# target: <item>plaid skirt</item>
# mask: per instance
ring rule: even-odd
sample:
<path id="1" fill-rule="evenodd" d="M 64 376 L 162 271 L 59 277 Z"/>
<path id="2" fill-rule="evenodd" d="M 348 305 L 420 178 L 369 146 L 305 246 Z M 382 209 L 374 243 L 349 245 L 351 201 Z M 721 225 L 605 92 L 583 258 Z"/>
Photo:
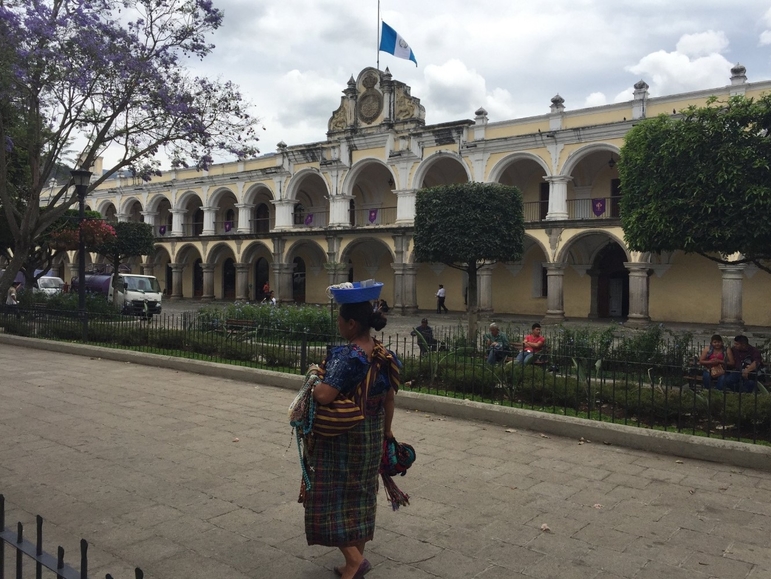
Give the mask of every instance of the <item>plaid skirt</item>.
<path id="1" fill-rule="evenodd" d="M 351 546 L 359 542 L 372 540 L 374 533 L 378 487 L 378 477 L 383 448 L 384 413 L 382 409 L 373 416 L 368 415 L 361 423 L 347 432 L 336 437 L 317 436 L 312 454 L 307 458 L 311 489 L 305 493 L 305 531 L 308 544 L 338 547 Z"/>

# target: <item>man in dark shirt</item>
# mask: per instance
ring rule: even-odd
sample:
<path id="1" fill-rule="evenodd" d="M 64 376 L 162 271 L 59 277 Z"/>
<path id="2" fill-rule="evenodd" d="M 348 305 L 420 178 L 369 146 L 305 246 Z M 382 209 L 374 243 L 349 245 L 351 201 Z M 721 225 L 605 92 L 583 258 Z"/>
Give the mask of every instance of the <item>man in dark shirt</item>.
<path id="1" fill-rule="evenodd" d="M 731 391 L 748 393 L 754 391 L 755 387 L 755 379 L 756 373 L 763 365 L 761 354 L 759 350 L 750 345 L 746 336 L 738 334 L 735 338 L 731 349 L 735 363 L 733 369 L 727 372 L 724 382 L 724 387 Z"/>
<path id="2" fill-rule="evenodd" d="M 416 327 L 411 333 L 411 335 L 416 337 L 419 335 L 423 338 L 418 340 L 418 345 L 422 354 L 430 350 L 435 349 L 436 340 L 434 339 L 433 330 L 428 324 L 427 318 L 423 318 L 421 321 L 421 325 Z"/>

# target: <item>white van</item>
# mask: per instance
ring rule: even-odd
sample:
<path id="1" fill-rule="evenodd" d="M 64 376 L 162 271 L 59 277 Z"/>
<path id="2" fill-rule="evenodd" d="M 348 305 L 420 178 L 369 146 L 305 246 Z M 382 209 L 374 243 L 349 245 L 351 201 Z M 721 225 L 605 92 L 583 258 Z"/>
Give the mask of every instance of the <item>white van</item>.
<path id="1" fill-rule="evenodd" d="M 39 293 L 43 293 L 47 295 L 53 295 L 62 293 L 65 282 L 61 278 L 53 276 L 43 276 L 37 279 L 36 285 L 33 289 L 33 292 Z"/>
<path id="2" fill-rule="evenodd" d="M 157 280 L 154 276 L 127 274 L 120 273 L 117 287 L 113 287 L 112 275 L 108 292 L 108 302 L 113 303 L 115 307 L 125 314 L 150 317 L 161 312 L 162 291 Z"/>

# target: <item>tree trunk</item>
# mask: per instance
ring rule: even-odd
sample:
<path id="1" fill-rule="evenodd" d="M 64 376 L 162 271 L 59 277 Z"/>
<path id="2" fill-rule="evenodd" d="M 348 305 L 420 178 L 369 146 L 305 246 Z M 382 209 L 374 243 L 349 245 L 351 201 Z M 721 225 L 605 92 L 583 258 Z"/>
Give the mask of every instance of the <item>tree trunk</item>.
<path id="1" fill-rule="evenodd" d="M 468 263 L 467 267 L 468 281 L 468 302 L 467 307 L 468 329 L 468 338 L 469 346 L 476 339 L 478 318 L 478 300 L 477 277 L 477 265 L 476 260 Z"/>
<path id="2" fill-rule="evenodd" d="M 29 253 L 29 247 L 20 247 L 17 245 L 13 257 L 0 277 L 0 296 L 2 296 L 2 303 L 5 304 L 5 297 L 9 288 L 23 265 L 25 256 Z"/>
<path id="3" fill-rule="evenodd" d="M 112 255 L 113 259 L 112 266 L 113 264 L 113 288 L 117 290 L 119 282 L 119 275 L 120 259 L 121 255 Z"/>

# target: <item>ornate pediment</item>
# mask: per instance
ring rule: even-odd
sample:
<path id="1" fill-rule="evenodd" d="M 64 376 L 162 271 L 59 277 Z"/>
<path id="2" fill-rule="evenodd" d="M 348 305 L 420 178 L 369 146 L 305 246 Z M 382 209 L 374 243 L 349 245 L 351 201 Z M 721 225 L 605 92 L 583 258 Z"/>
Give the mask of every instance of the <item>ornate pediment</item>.
<path id="1" fill-rule="evenodd" d="M 328 124 L 328 136 L 345 132 L 361 132 L 380 131 L 384 128 L 390 129 L 396 124 L 405 125 L 409 128 L 424 124 L 425 109 L 417 98 L 411 96 L 410 87 L 403 83 L 393 80 L 388 69 L 383 72 L 371 67 L 362 70 L 355 81 L 351 76 L 339 107 L 333 113 Z"/>

